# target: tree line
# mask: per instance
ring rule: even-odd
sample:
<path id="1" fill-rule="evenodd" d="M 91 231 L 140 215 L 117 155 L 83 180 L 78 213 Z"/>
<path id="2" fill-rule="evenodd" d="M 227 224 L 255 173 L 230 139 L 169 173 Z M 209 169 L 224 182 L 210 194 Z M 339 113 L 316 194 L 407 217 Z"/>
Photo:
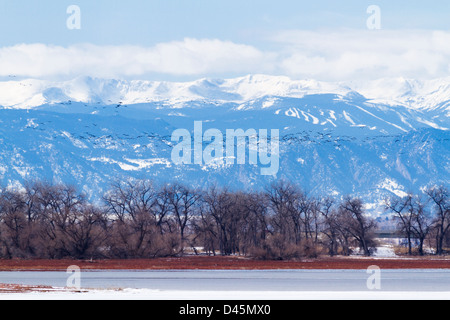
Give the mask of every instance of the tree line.
<path id="1" fill-rule="evenodd" d="M 364 203 L 358 198 L 345 197 L 341 202 L 330 198 L 317 198 L 308 195 L 296 185 L 282 181 L 273 184 L 262 192 L 236 191 L 215 187 L 199 190 L 178 183 L 159 185 L 147 180 L 114 183 L 99 202 L 92 202 L 82 193 L 72 186 L 39 182 L 26 183 L 22 190 L 14 190 L 5 188 L 0 191 L 0 258 L 95 259 L 123 259 L 180 256 L 185 254 L 240 255 L 262 259 L 292 259 L 304 257 L 316 257 L 322 254 L 335 255 L 350 255 L 356 250 L 369 257 L 376 251 L 376 221 L 366 214 Z M 443 204 L 436 198 L 444 215 L 445 225 L 440 225 L 435 218 L 429 228 L 438 235 L 448 234 L 448 195 Z M 389 203 L 389 207 L 405 217 L 406 210 L 400 201 Z M 442 254 L 445 246 L 443 242 L 440 246 Z M 435 209 L 437 216 L 442 212 Z M 435 233 L 428 231 L 427 236 Z"/>

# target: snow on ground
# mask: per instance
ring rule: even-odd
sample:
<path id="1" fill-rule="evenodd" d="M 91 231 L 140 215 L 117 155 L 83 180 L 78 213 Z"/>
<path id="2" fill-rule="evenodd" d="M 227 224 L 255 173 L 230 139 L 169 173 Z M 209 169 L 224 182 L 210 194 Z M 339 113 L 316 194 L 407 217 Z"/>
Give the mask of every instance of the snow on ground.
<path id="1" fill-rule="evenodd" d="M 374 257 L 381 258 L 393 258 L 397 257 L 393 247 L 388 245 L 384 246 L 377 247 L 377 251 L 378 252 L 374 253 Z"/>
<path id="2" fill-rule="evenodd" d="M 0 294 L 0 300 L 131 300 L 176 301 L 180 300 L 203 301 L 220 301 L 231 300 L 236 301 L 254 300 L 265 301 L 270 300 L 281 301 L 304 300 L 450 300 L 450 292 L 385 292 L 381 291 L 345 292 L 302 292 L 244 291 L 228 291 L 224 292 L 218 291 L 161 291 L 146 289 L 125 289 L 120 291 L 112 290 L 95 290 L 78 293 L 66 291 L 21 293 L 5 294 Z"/>
<path id="3" fill-rule="evenodd" d="M 381 245 L 376 248 L 376 252 L 373 253 L 372 257 L 377 258 L 395 258 L 399 256 L 395 253 L 394 246 L 389 244 L 384 244 L 382 245 Z M 353 258 L 361 257 L 365 258 L 365 256 L 363 256 L 363 251 L 359 248 L 353 248 L 353 252 L 355 252 L 350 256 Z"/>

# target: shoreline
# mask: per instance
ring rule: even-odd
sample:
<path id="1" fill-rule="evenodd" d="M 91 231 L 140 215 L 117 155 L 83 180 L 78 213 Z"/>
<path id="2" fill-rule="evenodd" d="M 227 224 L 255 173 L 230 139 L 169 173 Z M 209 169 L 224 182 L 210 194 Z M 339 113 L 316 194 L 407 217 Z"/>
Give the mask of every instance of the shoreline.
<path id="1" fill-rule="evenodd" d="M 377 266 L 383 269 L 450 269 L 450 257 L 403 257 L 387 258 L 365 257 L 328 257 L 302 260 L 298 261 L 264 261 L 240 257 L 187 256 L 176 258 L 140 259 L 118 260 L 71 260 L 67 259 L 59 260 L 0 260 L 0 272 L 25 271 L 66 271 L 69 266 L 78 266 L 81 270 L 88 271 L 121 270 L 139 271 L 164 270 L 339 270 L 366 269 L 372 266 Z"/>

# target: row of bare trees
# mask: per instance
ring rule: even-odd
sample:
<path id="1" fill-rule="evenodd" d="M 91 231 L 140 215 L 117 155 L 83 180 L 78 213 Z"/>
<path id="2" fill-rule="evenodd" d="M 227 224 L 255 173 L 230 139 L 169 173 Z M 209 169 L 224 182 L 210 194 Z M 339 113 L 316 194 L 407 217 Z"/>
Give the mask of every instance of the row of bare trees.
<path id="1" fill-rule="evenodd" d="M 203 190 L 197 190 L 177 183 L 158 186 L 148 180 L 115 183 L 99 202 L 93 203 L 73 187 L 64 185 L 54 185 L 40 182 L 26 184 L 22 190 L 0 189 L 0 258 L 48 258 L 55 259 L 68 257 L 81 259 L 98 258 L 147 258 L 182 255 L 188 252 L 227 255 L 239 254 L 264 259 L 289 259 L 322 255 L 350 255 L 356 250 L 367 256 L 373 255 L 377 245 L 375 234 L 377 227 L 375 220 L 366 214 L 363 203 L 360 199 L 347 197 L 338 202 L 330 198 L 317 198 L 309 196 L 296 185 L 281 181 L 270 186 L 263 192 L 232 191 L 213 187 Z M 436 254 L 444 254 L 449 243 L 450 233 L 449 192 L 444 186 L 426 189 L 422 196 L 410 194 L 406 197 L 392 199 L 386 202 L 386 208 L 395 215 L 399 231 L 407 239 L 409 254 L 413 253 L 413 242 L 418 242 L 418 254 L 425 254 L 425 244 L 434 245 Z"/>
<path id="2" fill-rule="evenodd" d="M 100 202 L 92 203 L 73 187 L 39 182 L 26 184 L 22 190 L 2 189 L 0 193 L 0 258 L 48 258 L 52 259 L 69 258 L 85 259 L 94 258 L 147 258 L 182 255 L 188 252 L 199 254 L 203 252 L 212 255 L 231 255 L 236 254 L 265 259 L 289 259 L 326 253 L 330 255 L 350 255 L 356 247 L 365 255 L 372 255 L 376 246 L 374 234 L 376 227 L 375 221 L 365 215 L 363 203 L 358 199 L 347 198 L 338 203 L 330 199 L 311 198 L 295 185 L 284 182 L 275 183 L 264 192 L 252 192 L 232 191 L 214 187 L 204 190 L 196 190 L 177 183 L 158 186 L 150 181 L 121 182 L 114 184 Z"/>
<path id="3" fill-rule="evenodd" d="M 386 202 L 386 209 L 394 214 L 397 224 L 398 231 L 406 240 L 409 255 L 417 253 L 420 255 L 425 255 L 425 246 L 427 242 L 429 247 L 434 247 L 435 254 L 440 255 L 446 253 L 446 249 L 450 247 L 450 194 L 448 189 L 443 186 L 427 188 L 422 194 L 416 194 L 410 193 L 403 197 L 394 197 Z"/>

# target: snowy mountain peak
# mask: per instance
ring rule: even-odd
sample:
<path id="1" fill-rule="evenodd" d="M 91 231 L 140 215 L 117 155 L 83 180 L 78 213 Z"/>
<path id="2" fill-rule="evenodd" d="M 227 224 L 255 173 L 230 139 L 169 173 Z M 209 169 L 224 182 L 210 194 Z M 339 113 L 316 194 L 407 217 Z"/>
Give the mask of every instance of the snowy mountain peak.
<path id="1" fill-rule="evenodd" d="M 8 81 L 0 82 L 0 107 L 21 109 L 31 108 L 45 104 L 53 104 L 71 101 L 87 103 L 100 103 L 106 105 L 111 105 L 119 103 L 128 104 L 134 104 L 154 102 L 163 102 L 167 105 L 176 105 L 194 101 L 234 102 L 243 103 L 265 97 L 301 98 L 308 95 L 325 94 L 335 94 L 343 97 L 349 96 L 365 98 L 375 104 L 400 105 L 416 110 L 443 110 L 450 111 L 450 78 L 422 81 L 399 78 L 383 79 L 356 83 L 352 82 L 324 82 L 313 80 L 293 80 L 285 76 L 249 75 L 243 77 L 228 79 L 210 79 L 206 78 L 189 82 L 177 82 L 134 80 L 130 81 L 109 79 L 99 79 L 87 77 L 80 77 L 72 80 L 58 82 L 54 81 L 30 79 L 18 81 Z"/>

